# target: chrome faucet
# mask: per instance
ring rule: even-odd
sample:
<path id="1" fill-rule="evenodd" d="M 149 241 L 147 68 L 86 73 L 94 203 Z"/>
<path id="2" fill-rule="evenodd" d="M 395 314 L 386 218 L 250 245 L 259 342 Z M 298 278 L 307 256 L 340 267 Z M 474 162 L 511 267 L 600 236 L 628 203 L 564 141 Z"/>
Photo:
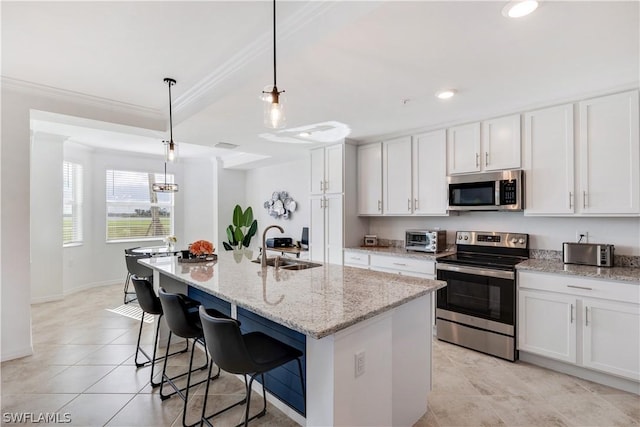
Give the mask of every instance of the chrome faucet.
<path id="1" fill-rule="evenodd" d="M 261 264 L 262 268 L 267 266 L 266 247 L 266 235 L 268 230 L 272 228 L 278 228 L 282 234 L 283 232 L 284 234 L 284 230 L 281 226 L 277 225 L 270 225 L 264 229 L 262 237 L 262 247 L 261 260 Z"/>

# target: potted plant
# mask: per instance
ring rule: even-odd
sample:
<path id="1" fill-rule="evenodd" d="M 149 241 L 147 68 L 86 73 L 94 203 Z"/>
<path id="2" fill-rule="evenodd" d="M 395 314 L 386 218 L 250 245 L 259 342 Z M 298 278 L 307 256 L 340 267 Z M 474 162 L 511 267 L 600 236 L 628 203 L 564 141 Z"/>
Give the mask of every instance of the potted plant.
<path id="1" fill-rule="evenodd" d="M 257 231 L 257 221 L 253 217 L 252 207 L 247 207 L 244 213 L 240 205 L 236 205 L 233 212 L 232 224 L 229 225 L 226 230 L 228 242 L 223 242 L 223 245 L 226 250 L 232 250 L 246 248 L 250 245 L 251 240 Z"/>

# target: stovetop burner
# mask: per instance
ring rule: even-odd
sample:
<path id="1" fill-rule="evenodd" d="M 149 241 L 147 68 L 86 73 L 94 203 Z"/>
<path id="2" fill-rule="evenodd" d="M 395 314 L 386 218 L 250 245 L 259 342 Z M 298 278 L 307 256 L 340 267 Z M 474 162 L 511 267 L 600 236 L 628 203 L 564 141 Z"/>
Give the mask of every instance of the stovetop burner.
<path id="1" fill-rule="evenodd" d="M 515 270 L 515 265 L 529 258 L 528 241 L 528 235 L 519 233 L 487 232 L 460 232 L 456 232 L 457 253 L 438 258 L 438 262 L 446 263 L 511 271 Z"/>

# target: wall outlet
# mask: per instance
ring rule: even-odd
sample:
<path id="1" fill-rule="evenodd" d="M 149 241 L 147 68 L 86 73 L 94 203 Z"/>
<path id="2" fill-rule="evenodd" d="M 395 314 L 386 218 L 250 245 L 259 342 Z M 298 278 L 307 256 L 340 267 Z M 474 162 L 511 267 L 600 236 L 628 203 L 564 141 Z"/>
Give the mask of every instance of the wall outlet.
<path id="1" fill-rule="evenodd" d="M 365 372 L 365 351 L 361 351 L 355 354 L 354 353 L 355 371 L 355 377 L 362 376 Z"/>
<path id="2" fill-rule="evenodd" d="M 588 231 L 576 231 L 576 242 L 584 243 L 588 243 L 588 239 L 589 235 Z"/>

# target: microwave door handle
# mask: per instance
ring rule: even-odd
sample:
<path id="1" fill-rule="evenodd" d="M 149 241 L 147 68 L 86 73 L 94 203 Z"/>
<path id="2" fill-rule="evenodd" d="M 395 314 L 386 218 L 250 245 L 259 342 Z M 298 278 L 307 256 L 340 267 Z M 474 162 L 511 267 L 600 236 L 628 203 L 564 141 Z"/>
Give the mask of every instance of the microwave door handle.
<path id="1" fill-rule="evenodd" d="M 497 180 L 496 182 L 495 180 L 495 205 L 498 206 L 501 204 L 500 201 L 500 189 L 501 181 Z"/>

